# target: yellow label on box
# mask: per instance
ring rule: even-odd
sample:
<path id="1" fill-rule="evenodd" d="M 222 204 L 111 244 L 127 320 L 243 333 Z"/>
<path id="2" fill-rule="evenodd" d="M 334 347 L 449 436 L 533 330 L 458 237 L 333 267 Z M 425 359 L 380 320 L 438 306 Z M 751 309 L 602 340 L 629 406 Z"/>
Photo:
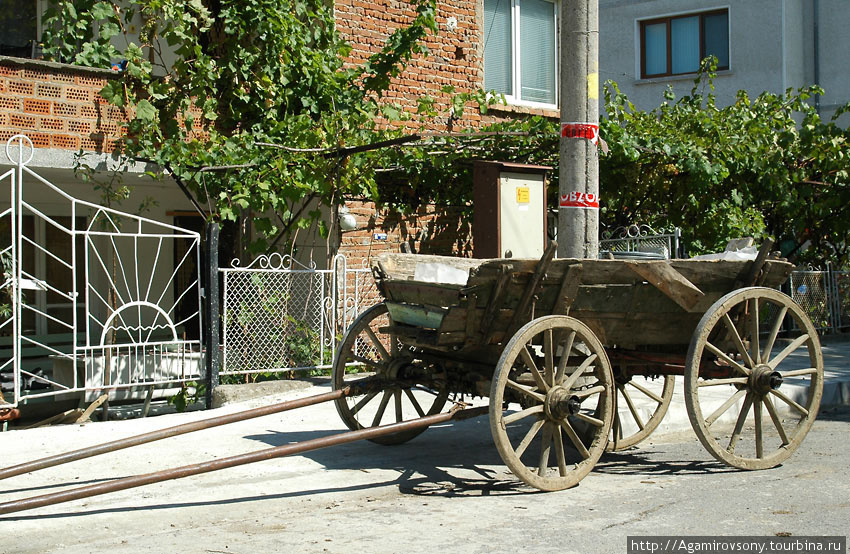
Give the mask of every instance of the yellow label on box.
<path id="1" fill-rule="evenodd" d="M 528 187 L 516 187 L 516 199 L 517 203 L 530 203 L 530 191 Z"/>

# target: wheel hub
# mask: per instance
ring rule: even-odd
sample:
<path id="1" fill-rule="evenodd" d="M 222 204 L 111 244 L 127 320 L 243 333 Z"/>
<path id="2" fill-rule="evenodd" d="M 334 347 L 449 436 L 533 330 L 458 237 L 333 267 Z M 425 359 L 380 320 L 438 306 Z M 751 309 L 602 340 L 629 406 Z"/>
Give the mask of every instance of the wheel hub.
<path id="1" fill-rule="evenodd" d="M 568 416 L 577 414 L 580 410 L 581 406 L 581 398 L 571 394 L 569 390 L 560 386 L 556 386 L 549 390 L 546 396 L 546 400 L 544 405 L 544 409 L 547 417 L 553 420 L 559 421 L 564 419 Z"/>
<path id="2" fill-rule="evenodd" d="M 749 384 L 752 389 L 761 393 L 766 393 L 772 390 L 779 389 L 783 382 L 783 378 L 780 372 L 775 370 L 766 364 L 760 364 L 754 368 L 750 375 Z"/>

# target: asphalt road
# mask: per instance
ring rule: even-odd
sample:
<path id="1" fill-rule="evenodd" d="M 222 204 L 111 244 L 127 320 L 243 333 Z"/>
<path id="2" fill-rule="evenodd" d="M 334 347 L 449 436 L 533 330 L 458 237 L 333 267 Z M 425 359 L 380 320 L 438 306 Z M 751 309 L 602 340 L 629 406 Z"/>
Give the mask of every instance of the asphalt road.
<path id="1" fill-rule="evenodd" d="M 848 535 L 850 530 L 850 408 L 824 409 L 802 446 L 783 466 L 759 472 L 738 471 L 715 462 L 690 432 L 656 436 L 631 451 L 607 455 L 578 487 L 555 493 L 539 493 L 517 482 L 505 469 L 491 441 L 486 417 L 433 428 L 404 446 L 388 447 L 362 442 L 327 449 L 4 516 L 0 516 L 0 552 L 14 554 L 53 552 L 72 553 L 245 553 L 286 552 L 384 553 L 421 552 L 483 553 L 502 552 L 626 553 L 626 536 L 663 535 Z M 323 405 L 188 435 L 0 481 L 0 502 L 62 490 L 65 485 L 78 486 L 322 436 L 342 428 L 333 406 Z M 209 412 L 170 415 L 139 420 L 36 429 L 1 434 L 2 466 L 205 417 Z M 268 399 L 221 408 L 217 413 L 268 403 Z"/>

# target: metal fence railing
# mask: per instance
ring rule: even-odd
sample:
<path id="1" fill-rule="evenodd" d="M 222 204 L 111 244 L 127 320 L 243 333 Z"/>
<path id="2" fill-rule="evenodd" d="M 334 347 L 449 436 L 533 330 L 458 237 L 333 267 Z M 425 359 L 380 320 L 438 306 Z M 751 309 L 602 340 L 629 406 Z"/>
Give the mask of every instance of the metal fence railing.
<path id="1" fill-rule="evenodd" d="M 837 332 L 850 328 L 850 271 L 836 271 L 829 268 L 825 270 L 799 270 L 792 272 L 788 282 L 792 298 L 804 309 L 818 330 L 824 333 Z"/>
<path id="2" fill-rule="evenodd" d="M 670 232 L 658 232 L 646 225 L 630 225 L 602 233 L 599 243 L 599 249 L 601 253 L 609 252 L 615 257 L 619 258 L 632 256 L 642 258 L 654 258 L 667 259 L 679 257 L 683 254 L 680 250 L 681 240 L 681 230 L 677 228 Z"/>
<path id="3" fill-rule="evenodd" d="M 250 374 L 310 369 L 325 369 L 331 366 L 337 343 L 356 315 L 380 300 L 369 268 L 348 268 L 345 256 L 337 255 L 330 269 L 322 270 L 302 265 L 288 256 L 274 255 L 260 257 L 244 268 L 237 266 L 219 270 L 223 275 L 222 327 L 223 351 L 221 375 Z"/>

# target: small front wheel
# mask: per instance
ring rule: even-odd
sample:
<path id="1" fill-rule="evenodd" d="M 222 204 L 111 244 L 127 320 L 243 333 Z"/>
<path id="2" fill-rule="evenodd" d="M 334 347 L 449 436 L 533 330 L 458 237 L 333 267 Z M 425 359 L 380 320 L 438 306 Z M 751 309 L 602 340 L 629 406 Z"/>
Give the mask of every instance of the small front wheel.
<path id="1" fill-rule="evenodd" d="M 405 421 L 439 413 L 446 404 L 449 392 L 432 389 L 416 383 L 412 375 L 427 375 L 437 371 L 417 358 L 415 350 L 403 344 L 391 331 L 392 322 L 385 304 L 378 304 L 364 311 L 350 326 L 339 345 L 332 368 L 333 389 L 338 390 L 365 379 L 371 379 L 381 383 L 381 387 L 364 394 L 339 398 L 335 402 L 339 415 L 350 431 Z M 374 442 L 387 445 L 403 443 L 420 434 L 425 429 L 415 429 L 369 439 Z"/>
<path id="2" fill-rule="evenodd" d="M 497 364 L 490 391 L 490 427 L 497 449 L 508 468 L 522 481 L 541 490 L 552 491 L 573 487 L 589 473 L 606 448 L 613 419 L 614 383 L 611 367 L 603 346 L 590 329 L 578 320 L 565 316 L 546 316 L 526 324 L 508 342 Z"/>

